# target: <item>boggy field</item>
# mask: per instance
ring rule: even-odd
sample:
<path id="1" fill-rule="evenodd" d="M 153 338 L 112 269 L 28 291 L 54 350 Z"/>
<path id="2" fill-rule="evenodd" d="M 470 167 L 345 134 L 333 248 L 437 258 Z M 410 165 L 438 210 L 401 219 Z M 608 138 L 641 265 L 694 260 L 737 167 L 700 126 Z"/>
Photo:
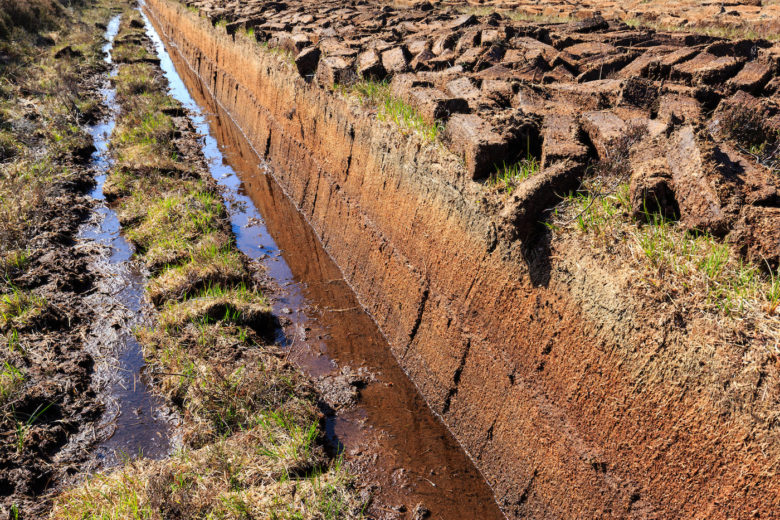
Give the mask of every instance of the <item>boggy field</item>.
<path id="1" fill-rule="evenodd" d="M 141 7 L 181 60 L 259 152 L 386 337 L 399 364 L 479 469 L 508 518 L 778 518 L 780 452 L 780 47 L 776 42 L 780 13 L 772 2 L 414 2 L 146 0 Z M 321 413 L 328 401 L 277 344 L 280 321 L 268 305 L 274 291 L 263 269 L 238 249 L 222 192 L 208 171 L 190 116 L 169 92 L 143 18 L 130 2 L 0 1 L 0 269 L 0 328 L 4 347 L 0 356 L 0 495 L 8 518 L 425 518 L 431 511 L 383 503 L 381 487 L 360 480 L 360 470 L 327 451 Z M 136 341 L 146 367 L 138 375 L 157 401 L 174 449 L 157 457 L 104 462 L 98 453 L 113 429 L 111 372 L 118 372 L 111 339 L 120 334 Z M 84 226 L 111 217 L 133 254 L 121 263 L 141 281 L 140 310 L 116 300 L 118 276 L 106 266 L 107 249 L 84 236 Z M 102 149 L 91 129 L 110 120 Z M 110 19 L 120 23 L 111 43 L 105 40 Z"/>

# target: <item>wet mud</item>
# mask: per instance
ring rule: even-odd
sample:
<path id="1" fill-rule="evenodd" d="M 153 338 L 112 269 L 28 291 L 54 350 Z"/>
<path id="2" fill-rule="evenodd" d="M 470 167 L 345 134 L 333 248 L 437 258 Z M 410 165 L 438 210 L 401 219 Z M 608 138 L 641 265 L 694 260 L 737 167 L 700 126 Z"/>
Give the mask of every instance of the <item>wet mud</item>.
<path id="1" fill-rule="evenodd" d="M 375 517 L 394 518 L 503 518 L 489 487 L 444 425 L 433 414 L 393 357 L 385 340 L 304 218 L 295 208 L 241 132 L 179 56 L 168 41 L 169 56 L 156 33 L 150 31 L 173 94 L 190 112 L 197 131 L 204 135 L 203 149 L 214 177 L 224 189 L 239 249 L 265 269 L 273 289 L 272 306 L 284 325 L 279 341 L 288 348 L 290 357 L 314 379 L 323 395 L 327 434 L 332 450 L 343 452 L 375 497 L 371 512 Z"/>

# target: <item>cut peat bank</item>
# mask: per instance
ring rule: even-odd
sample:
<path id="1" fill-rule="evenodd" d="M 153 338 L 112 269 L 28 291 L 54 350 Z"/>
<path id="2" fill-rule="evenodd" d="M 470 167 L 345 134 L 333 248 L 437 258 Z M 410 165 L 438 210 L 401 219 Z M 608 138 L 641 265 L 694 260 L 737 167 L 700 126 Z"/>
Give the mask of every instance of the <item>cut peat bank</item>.
<path id="1" fill-rule="evenodd" d="M 778 179 L 772 160 L 776 49 L 770 42 L 720 39 L 707 35 L 638 30 L 597 16 L 563 24 L 524 21 L 491 12 L 473 13 L 422 4 L 412 9 L 330 2 L 187 2 L 146 0 L 149 17 L 272 167 L 272 173 L 305 217 L 387 339 L 397 360 L 483 473 L 508 517 L 726 517 L 772 516 L 778 507 L 778 300 L 777 265 Z M 746 105 L 765 112 L 760 124 L 739 108 Z M 738 129 L 755 128 L 747 137 Z"/>

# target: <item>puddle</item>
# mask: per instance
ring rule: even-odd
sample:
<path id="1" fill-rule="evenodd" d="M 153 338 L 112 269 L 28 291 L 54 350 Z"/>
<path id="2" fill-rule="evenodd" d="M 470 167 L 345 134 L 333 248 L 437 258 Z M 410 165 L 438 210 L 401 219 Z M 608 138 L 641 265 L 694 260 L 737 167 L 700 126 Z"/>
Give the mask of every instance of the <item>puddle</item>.
<path id="1" fill-rule="evenodd" d="M 120 234 L 120 225 L 116 214 L 103 202 L 99 202 L 93 213 L 93 218 L 79 229 L 79 248 L 99 253 L 91 268 L 100 274 L 94 293 L 87 298 L 87 302 L 96 312 L 97 317 L 85 341 L 88 349 L 97 359 L 95 378 L 98 384 L 100 396 L 105 400 L 106 410 L 94 435 L 101 440 L 96 449 L 97 464 L 104 466 L 114 464 L 123 458 L 141 455 L 153 458 L 161 458 L 168 454 L 170 447 L 168 432 L 170 418 L 165 415 L 162 401 L 150 392 L 143 375 L 144 361 L 140 346 L 132 335 L 133 328 L 144 325 L 147 307 L 144 297 L 145 276 L 131 259 L 133 248 Z M 100 90 L 108 115 L 89 128 L 96 150 L 91 157 L 91 166 L 96 172 L 96 185 L 89 195 L 98 201 L 104 201 L 103 186 L 112 161 L 108 152 L 109 141 L 119 110 L 115 101 L 116 92 L 108 79 Z M 111 49 L 119 29 L 120 19 L 118 14 L 109 22 L 105 35 L 107 42 L 103 48 L 106 63 L 112 64 Z M 109 76 L 115 76 L 116 68 L 112 67 Z"/>
<path id="2" fill-rule="evenodd" d="M 492 492 L 445 426 L 436 418 L 393 358 L 386 341 L 371 318 L 366 313 L 302 215 L 296 210 L 241 132 L 170 45 L 171 56 L 143 12 L 149 35 L 154 43 L 173 96 L 191 111 L 193 123 L 203 137 L 203 151 L 209 161 L 213 176 L 226 191 L 233 229 L 240 249 L 251 258 L 262 263 L 279 289 L 272 302 L 277 315 L 290 319 L 280 340 L 290 349 L 290 357 L 313 377 L 338 373 L 342 368 L 363 369 L 374 376 L 360 391 L 357 404 L 345 412 L 335 412 L 326 418 L 326 431 L 331 447 L 343 452 L 346 459 L 354 461 L 369 480 L 380 485 L 376 493 L 382 505 L 398 507 L 410 516 L 419 503 L 430 511 L 432 518 L 463 519 L 504 519 L 494 500 Z"/>

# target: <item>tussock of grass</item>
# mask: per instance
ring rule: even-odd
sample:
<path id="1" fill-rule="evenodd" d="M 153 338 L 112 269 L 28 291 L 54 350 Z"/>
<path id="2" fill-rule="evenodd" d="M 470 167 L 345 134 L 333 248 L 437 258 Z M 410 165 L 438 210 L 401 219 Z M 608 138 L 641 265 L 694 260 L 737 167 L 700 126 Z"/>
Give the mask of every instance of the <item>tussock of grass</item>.
<path id="1" fill-rule="evenodd" d="M 23 372 L 12 363 L 6 360 L 1 367 L 0 365 L 0 405 L 3 405 L 7 402 L 15 395 L 17 391 L 26 379 L 26 377 Z"/>
<path id="2" fill-rule="evenodd" d="M 158 519 L 167 518 L 237 519 L 260 518 L 283 520 L 320 520 L 361 518 L 360 506 L 351 494 L 343 492 L 351 486 L 351 478 L 341 465 L 315 470 L 307 477 L 296 477 L 291 471 L 289 477 L 268 480 L 268 474 L 283 473 L 284 465 L 270 466 L 271 458 L 258 453 L 257 446 L 269 443 L 277 450 L 299 454 L 307 441 L 296 432 L 284 431 L 284 427 L 275 427 L 274 440 L 270 439 L 267 431 L 260 427 L 242 433 L 228 440 L 196 450 L 185 450 L 166 462 L 133 463 L 121 472 L 108 476 L 95 476 L 83 487 L 65 494 L 56 507 L 53 518 L 103 519 L 108 518 Z"/>
<path id="3" fill-rule="evenodd" d="M 501 167 L 492 175 L 488 178 L 488 185 L 495 189 L 511 194 L 514 189 L 523 181 L 539 172 L 540 168 L 540 164 L 538 160 L 529 154 L 526 158 L 511 164 L 503 163 Z"/>
<path id="4" fill-rule="evenodd" d="M 433 124 L 426 122 L 416 109 L 404 101 L 392 95 L 389 83 L 385 81 L 363 80 L 349 86 L 338 85 L 334 88 L 344 96 L 355 98 L 363 105 L 376 108 L 377 112 L 377 118 L 382 121 L 392 122 L 404 132 L 416 133 L 428 141 L 433 142 L 440 136 L 444 128 L 444 124 L 438 121 Z"/>
<path id="5" fill-rule="evenodd" d="M 159 318 L 159 326 L 165 330 L 180 327 L 189 322 L 212 323 L 222 321 L 234 324 L 250 326 L 260 331 L 272 326 L 273 320 L 271 309 L 265 296 L 256 290 L 250 289 L 243 283 L 236 286 L 225 288 L 220 285 L 208 286 L 182 303 L 175 303 L 169 302 L 161 312 Z"/>
<path id="6" fill-rule="evenodd" d="M 295 55 L 291 52 L 289 50 L 271 45 L 270 42 L 263 42 L 259 44 L 262 49 L 266 52 L 277 57 L 278 58 L 289 65 L 294 66 L 295 62 Z"/>
<path id="7" fill-rule="evenodd" d="M 235 324 L 235 316 L 225 316 L 217 321 L 207 320 L 209 308 L 199 315 L 193 307 L 181 309 L 168 309 L 168 320 L 176 322 L 139 330 L 137 336 L 145 346 L 147 358 L 159 368 L 157 372 L 161 390 L 171 401 L 179 404 L 187 413 L 188 422 L 186 440 L 190 445 L 202 445 L 218 438 L 257 425 L 260 417 L 270 412 L 283 413 L 290 418 L 299 418 L 301 423 L 310 423 L 314 413 L 311 389 L 296 369 L 282 358 L 276 348 L 262 345 L 262 340 L 253 328 Z"/>
<path id="8" fill-rule="evenodd" d="M 169 267 L 151 281 L 148 287 L 148 293 L 151 300 L 158 305 L 170 300 L 181 300 L 208 286 L 239 284 L 248 280 L 249 274 L 245 265 L 243 256 L 233 248 L 218 249 L 214 248 L 206 248 L 194 252 L 186 263 Z"/>
<path id="9" fill-rule="evenodd" d="M 11 287 L 9 291 L 0 295 L 0 331 L 7 332 L 10 328 L 19 329 L 29 326 L 33 322 L 35 318 L 41 315 L 47 307 L 47 303 L 45 299 L 30 292 L 21 290 L 15 287 Z"/>
<path id="10" fill-rule="evenodd" d="M 605 190 L 596 178 L 585 182 L 582 190 L 567 197 L 563 212 L 558 215 L 558 224 L 586 234 L 600 247 L 611 253 L 630 258 L 637 269 L 643 272 L 645 282 L 650 286 L 665 293 L 670 299 L 689 309 L 697 308 L 713 314 L 740 318 L 753 317 L 763 320 L 777 321 L 776 312 L 780 303 L 780 278 L 777 273 L 769 273 L 757 266 L 743 261 L 725 244 L 707 233 L 689 233 L 681 229 L 675 222 L 655 214 L 647 214 L 645 225 L 632 219 L 628 183 L 619 183 L 614 190 Z"/>
<path id="11" fill-rule="evenodd" d="M 177 234 L 169 236 L 155 236 L 154 240 L 146 249 L 143 259 L 148 268 L 156 273 L 166 266 L 175 265 L 194 259 L 215 254 L 219 251 L 229 250 L 232 241 L 224 232 L 216 231 L 204 235 L 188 239 Z"/>
<path id="12" fill-rule="evenodd" d="M 142 253 L 152 250 L 162 257 L 164 248 L 178 257 L 185 255 L 195 240 L 212 235 L 224 228 L 225 208 L 215 195 L 200 188 L 184 192 L 170 192 L 159 198 L 150 200 L 147 194 L 137 193 L 136 203 L 146 208 L 145 217 L 139 224 L 128 231 L 127 236 Z M 215 238 L 212 243 L 220 243 Z M 178 246 L 173 250 L 171 246 Z"/>
<path id="13" fill-rule="evenodd" d="M 0 38 L 5 38 L 11 35 L 16 28 L 31 32 L 43 30 L 56 26 L 56 19 L 63 14 L 61 5 L 54 0 L 26 0 L 22 2 L 15 0 L 0 0 Z"/>
<path id="14" fill-rule="evenodd" d="M 23 148 L 12 132 L 0 130 L 0 162 L 4 162 L 17 156 L 22 149 Z"/>
<path id="15" fill-rule="evenodd" d="M 144 47 L 136 45 L 119 45 L 113 53 L 113 62 L 118 63 L 155 62 L 157 61 L 157 57 Z"/>

